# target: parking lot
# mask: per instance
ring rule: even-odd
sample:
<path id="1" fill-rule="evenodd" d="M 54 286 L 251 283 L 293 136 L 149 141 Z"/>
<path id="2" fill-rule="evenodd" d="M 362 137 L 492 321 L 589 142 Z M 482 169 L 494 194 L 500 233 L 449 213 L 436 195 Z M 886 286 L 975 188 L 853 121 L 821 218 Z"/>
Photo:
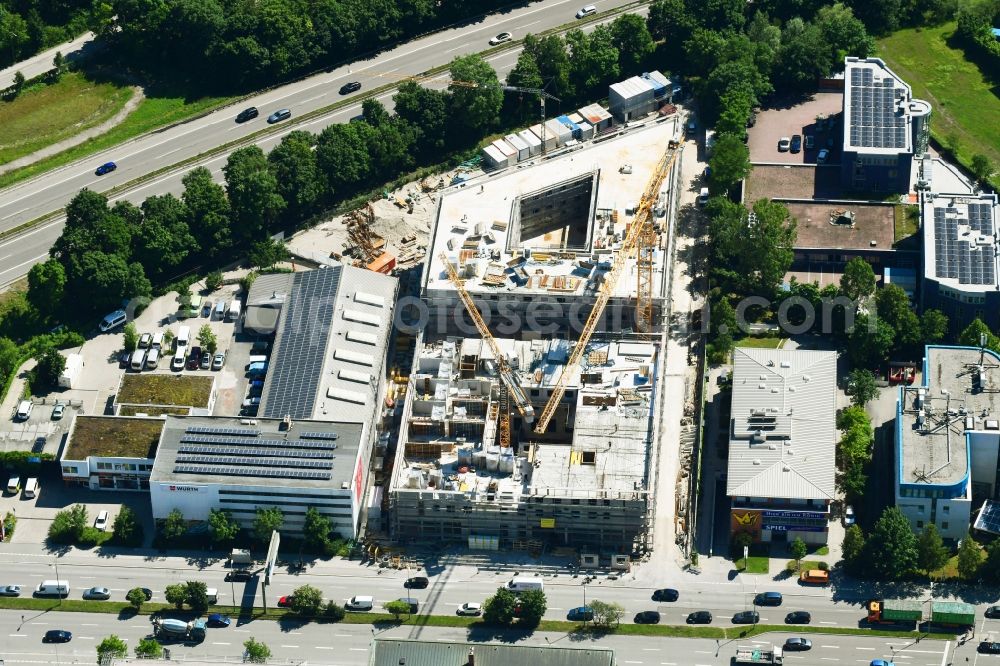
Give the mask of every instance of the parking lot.
<path id="1" fill-rule="evenodd" d="M 842 93 L 821 92 L 802 102 L 759 111 L 754 126 L 748 130 L 749 138 L 750 161 L 754 163 L 814 164 L 818 153 L 823 147 L 831 151 L 826 163 L 839 163 L 842 129 Z M 803 145 L 800 152 L 778 151 L 778 142 L 783 137 L 790 138 L 797 134 L 803 136 Z M 817 117 L 836 116 L 836 121 L 831 129 L 826 122 L 822 130 L 817 126 Z M 807 135 L 813 137 L 814 145 L 810 148 L 805 145 Z"/>

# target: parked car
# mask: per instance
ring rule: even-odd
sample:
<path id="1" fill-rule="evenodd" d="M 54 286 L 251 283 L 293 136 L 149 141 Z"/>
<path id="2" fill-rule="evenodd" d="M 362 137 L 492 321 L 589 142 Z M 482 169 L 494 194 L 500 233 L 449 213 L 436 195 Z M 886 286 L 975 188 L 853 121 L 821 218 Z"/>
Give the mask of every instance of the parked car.
<path id="1" fill-rule="evenodd" d="M 124 350 L 118 354 L 119 369 L 127 369 L 129 365 L 131 358 L 131 352 Z"/>
<path id="2" fill-rule="evenodd" d="M 659 624 L 661 616 L 659 612 L 655 611 L 643 611 L 636 614 L 634 618 L 634 623 L 639 624 Z"/>
<path id="3" fill-rule="evenodd" d="M 592 621 L 594 617 L 593 609 L 586 606 L 581 606 L 569 610 L 567 614 L 567 621 Z"/>
<path id="4" fill-rule="evenodd" d="M 852 506 L 848 504 L 845 508 L 843 516 L 843 523 L 846 528 L 856 523 L 856 518 L 855 513 Z"/>
<path id="5" fill-rule="evenodd" d="M 461 604 L 457 611 L 457 615 L 468 616 L 479 616 L 482 612 L 482 606 L 480 603 L 469 602 Z"/>
<path id="6" fill-rule="evenodd" d="M 829 157 L 830 152 L 827 148 L 823 148 L 818 152 L 817 157 L 817 163 L 821 164 L 826 163 Z"/>
<path id="7" fill-rule="evenodd" d="M 708 187 L 701 187 L 699 193 L 697 200 L 698 206 L 703 206 L 707 203 L 710 196 L 709 189 Z"/>
<path id="8" fill-rule="evenodd" d="M 33 402 L 30 400 L 21 400 L 18 404 L 15 415 L 15 420 L 20 421 L 25 421 L 29 419 L 32 411 L 33 411 Z"/>
<path id="9" fill-rule="evenodd" d="M 104 587 L 93 587 L 83 591 L 83 599 L 88 600 L 109 600 L 111 595 L 109 589 Z"/>
<path id="10" fill-rule="evenodd" d="M 790 152 L 795 153 L 801 152 L 802 144 L 802 138 L 800 134 L 796 134 L 792 136 L 790 148 Z"/>
<path id="11" fill-rule="evenodd" d="M 99 530 L 106 530 L 109 518 L 109 512 L 106 510 L 101 510 L 95 520 L 94 527 Z"/>
<path id="12" fill-rule="evenodd" d="M 172 370 L 178 371 L 183 369 L 185 365 L 185 357 L 182 351 L 175 354 L 172 358 L 170 366 Z"/>
<path id="13" fill-rule="evenodd" d="M 345 83 L 340 89 L 339 92 L 342 96 L 343 95 L 349 94 L 357 91 L 361 89 L 361 83 L 356 81 Z"/>
<path id="14" fill-rule="evenodd" d="M 224 365 L 226 356 L 224 352 L 216 353 L 212 361 L 211 368 L 213 370 L 221 370 Z"/>
<path id="15" fill-rule="evenodd" d="M 777 147 L 779 152 L 785 152 L 789 150 L 791 142 L 791 139 L 788 137 L 781 137 L 778 142 L 778 146 Z"/>
<path id="16" fill-rule="evenodd" d="M 429 584 L 429 579 L 426 577 L 420 576 L 418 577 L 412 577 L 407 579 L 404 583 L 404 587 L 408 589 L 422 589 L 427 588 Z"/>
<path id="17" fill-rule="evenodd" d="M 294 595 L 287 595 L 279 598 L 277 603 L 278 607 L 290 607 L 294 602 Z"/>
<path id="18" fill-rule="evenodd" d="M 16 597 L 20 596 L 21 592 L 21 586 L 17 585 L 7 585 L 5 586 L 0 586 L 0 596 L 7 597 Z"/>
<path id="19" fill-rule="evenodd" d="M 1000 654 L 1000 642 L 988 641 L 983 641 L 979 643 L 978 650 L 980 653 L 991 654 Z"/>
<path id="20" fill-rule="evenodd" d="M 676 589 L 668 588 L 664 588 L 655 590 L 652 595 L 652 600 L 657 601 L 661 601 L 674 602 L 678 600 L 679 594 Z"/>
<path id="21" fill-rule="evenodd" d="M 71 641 L 72 637 L 72 633 L 65 630 L 47 630 L 43 637 L 43 642 L 48 643 L 63 643 Z"/>
<path id="22" fill-rule="evenodd" d="M 150 346 L 152 341 L 152 335 L 148 332 L 140 335 L 138 342 L 138 348 L 146 348 Z"/>
<path id="23" fill-rule="evenodd" d="M 251 397 L 258 396 L 262 395 L 264 380 L 256 379 L 251 381 L 249 387 L 248 396 Z"/>
<path id="24" fill-rule="evenodd" d="M 596 6 L 592 5 L 587 5 L 580 9 L 576 14 L 576 18 L 580 19 L 595 13 L 597 12 Z"/>
<path id="25" fill-rule="evenodd" d="M 54 407 L 51 416 L 51 420 L 59 420 L 63 418 L 66 406 L 65 403 L 57 402 Z"/>
<path id="26" fill-rule="evenodd" d="M 201 359 L 201 354 L 202 350 L 200 346 L 193 346 L 187 360 L 186 367 L 190 370 L 198 370 Z"/>
<path id="27" fill-rule="evenodd" d="M 686 619 L 687 624 L 710 624 L 712 621 L 712 614 L 708 611 L 696 611 L 689 614 Z"/>
<path id="28" fill-rule="evenodd" d="M 735 614 L 732 618 L 732 624 L 757 624 L 759 621 L 759 613 L 756 611 L 749 610 L 751 611 L 741 611 Z"/>
<path id="29" fill-rule="evenodd" d="M 210 614 L 207 619 L 207 623 L 209 627 L 224 628 L 229 627 L 231 623 L 231 619 L 227 616 L 217 613 Z"/>
<path id="30" fill-rule="evenodd" d="M 259 113 L 258 109 L 255 107 L 248 107 L 239 113 L 236 117 L 236 123 L 242 123 L 258 117 Z"/>
<path id="31" fill-rule="evenodd" d="M 145 601 L 149 601 L 152 599 L 153 593 L 151 589 L 147 588 L 137 588 L 141 590 L 142 590 L 143 593 L 145 598 Z"/>
<path id="32" fill-rule="evenodd" d="M 785 624 L 809 624 L 811 621 L 811 613 L 804 611 L 794 611 L 787 614 L 785 618 Z"/>
<path id="33" fill-rule="evenodd" d="M 291 113 L 289 109 L 280 109 L 269 116 L 267 120 L 268 124 L 273 124 L 287 119 L 291 117 Z"/>
<path id="34" fill-rule="evenodd" d="M 95 175 L 102 176 L 112 172 L 116 170 L 117 166 L 115 162 L 109 161 L 99 166 L 95 171 Z"/>
<path id="35" fill-rule="evenodd" d="M 492 38 L 491 38 L 489 43 L 492 45 L 498 45 L 510 41 L 512 38 L 512 33 L 505 31 L 498 34 Z"/>
<path id="36" fill-rule="evenodd" d="M 227 572 L 225 578 L 225 582 L 243 582 L 251 580 L 253 577 L 253 573 L 248 570 L 238 570 Z"/>
<path id="37" fill-rule="evenodd" d="M 261 400 L 261 396 L 254 396 L 252 397 L 248 397 L 243 401 L 242 406 L 245 409 L 258 409 Z M 408 585 L 404 585 L 405 587 L 409 587 Z"/>
<path id="38" fill-rule="evenodd" d="M 1000 605 L 995 605 L 987 608 L 984 614 L 986 618 L 1000 618 Z"/>
<path id="39" fill-rule="evenodd" d="M 207 351 L 203 354 L 202 354 L 199 366 L 201 370 L 210 370 L 212 362 L 212 357 Z"/>
<path id="40" fill-rule="evenodd" d="M 788 651 L 806 651 L 811 649 L 812 645 L 809 639 L 802 637 L 789 637 L 784 644 L 784 649 Z"/>

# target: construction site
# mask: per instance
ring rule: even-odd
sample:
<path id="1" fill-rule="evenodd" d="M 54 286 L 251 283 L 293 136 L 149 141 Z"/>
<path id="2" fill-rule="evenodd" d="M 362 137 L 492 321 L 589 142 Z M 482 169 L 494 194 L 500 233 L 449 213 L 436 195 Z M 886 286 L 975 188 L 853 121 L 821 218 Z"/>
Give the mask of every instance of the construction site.
<path id="1" fill-rule="evenodd" d="M 658 442 L 657 390 L 668 235 L 676 190 L 677 126 L 672 118 L 613 134 L 580 148 L 442 193 L 437 202 L 422 295 L 431 315 L 417 341 L 388 488 L 391 538 L 396 542 L 462 543 L 476 549 L 571 548 L 612 558 L 642 552 L 652 517 L 651 472 Z"/>

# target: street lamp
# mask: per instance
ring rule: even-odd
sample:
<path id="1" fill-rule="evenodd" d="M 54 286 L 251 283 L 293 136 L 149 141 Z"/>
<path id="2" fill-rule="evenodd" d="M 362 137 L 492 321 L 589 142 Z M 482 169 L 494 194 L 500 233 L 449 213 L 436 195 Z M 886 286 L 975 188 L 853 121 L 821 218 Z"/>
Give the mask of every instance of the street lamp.
<path id="1" fill-rule="evenodd" d="M 62 583 L 58 571 L 58 561 L 59 560 L 55 559 L 52 565 L 55 569 L 56 581 L 57 585 L 58 597 L 59 601 L 58 601 L 57 605 L 61 605 L 63 597 L 60 587 Z"/>

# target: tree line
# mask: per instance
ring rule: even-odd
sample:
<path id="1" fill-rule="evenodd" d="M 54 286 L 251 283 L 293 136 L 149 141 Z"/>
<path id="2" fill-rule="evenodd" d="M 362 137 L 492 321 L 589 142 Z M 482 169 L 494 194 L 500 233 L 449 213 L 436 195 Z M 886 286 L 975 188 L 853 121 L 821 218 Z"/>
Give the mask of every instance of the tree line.
<path id="1" fill-rule="evenodd" d="M 86 31 L 91 24 L 93 0 L 1 0 L 0 5 L 0 67 L 6 67 L 46 49 L 69 40 Z M 8 81 L 0 84 L 4 86 L 9 85 Z"/>

